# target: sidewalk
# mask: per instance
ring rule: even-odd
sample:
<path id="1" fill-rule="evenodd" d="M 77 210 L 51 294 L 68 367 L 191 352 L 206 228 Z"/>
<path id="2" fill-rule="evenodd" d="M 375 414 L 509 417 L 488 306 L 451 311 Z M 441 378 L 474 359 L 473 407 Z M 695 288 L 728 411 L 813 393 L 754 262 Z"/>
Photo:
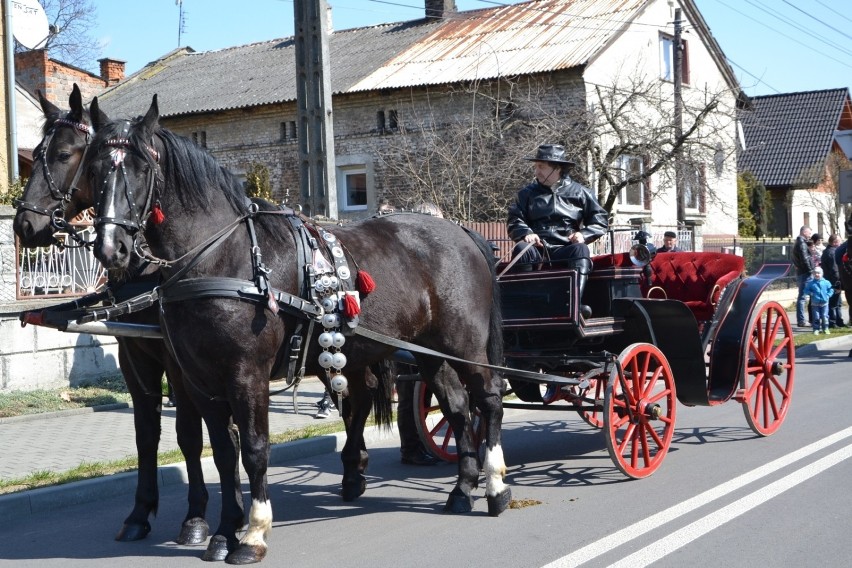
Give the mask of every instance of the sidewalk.
<path id="1" fill-rule="evenodd" d="M 0 479 L 19 478 L 38 471 L 66 471 L 85 462 L 105 462 L 136 455 L 133 411 L 124 404 L 96 410 L 87 409 L 0 419 Z M 136 471 L 73 483 L 19 492 L 0 496 L 0 523 L 18 518 L 92 500 L 123 494 L 132 496 L 136 485 Z M 292 390 L 275 392 L 284 386 L 282 382 L 272 385 L 270 401 L 270 433 L 280 433 L 306 426 L 342 421 L 334 410 L 327 420 L 315 420 L 316 404 L 322 396 L 323 386 L 314 376 L 304 379 L 298 390 L 299 415 L 293 412 Z M 277 465 L 290 460 L 340 450 L 346 439 L 342 433 L 272 446 L 270 464 Z M 175 409 L 164 407 L 162 415 L 160 451 L 178 449 L 175 430 Z M 185 466 L 181 463 L 160 467 L 160 485 L 167 485 L 186 482 Z M 212 484 L 218 483 L 218 473 L 211 458 L 202 458 L 205 477 Z M 396 436 L 395 430 L 375 429 L 368 434 L 372 439 Z"/>

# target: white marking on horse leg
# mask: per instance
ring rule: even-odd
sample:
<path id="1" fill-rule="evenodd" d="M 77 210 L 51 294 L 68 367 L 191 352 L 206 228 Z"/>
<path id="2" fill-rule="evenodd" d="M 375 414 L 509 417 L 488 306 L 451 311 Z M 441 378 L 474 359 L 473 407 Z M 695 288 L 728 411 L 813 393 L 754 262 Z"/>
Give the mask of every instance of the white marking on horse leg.
<path id="1" fill-rule="evenodd" d="M 486 496 L 495 496 L 501 493 L 506 489 L 506 485 L 503 480 L 506 474 L 506 467 L 501 446 L 497 445 L 492 449 L 486 449 L 485 462 L 486 492 Z"/>
<path id="2" fill-rule="evenodd" d="M 245 545 L 258 546 L 267 549 L 266 540 L 271 529 L 273 516 L 270 501 L 259 501 L 253 499 L 249 517 L 249 526 L 246 533 L 240 542 Z"/>

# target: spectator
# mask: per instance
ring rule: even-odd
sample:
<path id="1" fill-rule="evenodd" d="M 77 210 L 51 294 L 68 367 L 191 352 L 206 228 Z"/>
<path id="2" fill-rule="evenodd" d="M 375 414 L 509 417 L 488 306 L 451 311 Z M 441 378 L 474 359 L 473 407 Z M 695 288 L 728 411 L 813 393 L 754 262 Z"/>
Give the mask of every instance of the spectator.
<path id="1" fill-rule="evenodd" d="M 811 227 L 806 226 L 802 226 L 799 233 L 794 242 L 791 255 L 796 274 L 798 290 L 796 314 L 798 327 L 805 327 L 806 323 L 805 308 L 806 302 L 804 290 L 806 284 L 814 268 L 812 258 L 808 250 L 807 244 L 810 240 L 812 233 Z"/>
<path id="2" fill-rule="evenodd" d="M 681 248 L 677 246 L 677 233 L 673 231 L 665 231 L 663 241 L 663 246 L 656 250 L 658 253 L 667 252 L 682 252 Z"/>
<path id="3" fill-rule="evenodd" d="M 812 278 L 808 280 L 805 289 L 805 293 L 810 296 L 812 309 L 811 316 L 811 320 L 814 334 L 824 333 L 830 334 L 828 323 L 829 312 L 828 305 L 830 299 L 835 293 L 833 287 L 828 281 L 823 278 L 823 269 L 819 267 L 814 269 Z"/>
<path id="4" fill-rule="evenodd" d="M 822 253 L 820 266 L 824 272 L 824 277 L 838 292 L 841 287 L 839 269 L 835 257 L 836 251 L 841 241 L 840 236 L 836 234 L 829 235 L 828 245 Z M 842 294 L 836 293 L 829 299 L 829 328 L 839 328 L 846 327 L 843 320 L 842 313 Z"/>
<path id="5" fill-rule="evenodd" d="M 820 266 L 821 262 L 821 256 L 825 248 L 823 244 L 823 239 L 818 233 L 814 233 L 812 236 L 809 244 L 813 244 L 813 249 L 814 250 L 810 251 L 812 255 L 812 259 L 814 263 L 814 267 Z"/>

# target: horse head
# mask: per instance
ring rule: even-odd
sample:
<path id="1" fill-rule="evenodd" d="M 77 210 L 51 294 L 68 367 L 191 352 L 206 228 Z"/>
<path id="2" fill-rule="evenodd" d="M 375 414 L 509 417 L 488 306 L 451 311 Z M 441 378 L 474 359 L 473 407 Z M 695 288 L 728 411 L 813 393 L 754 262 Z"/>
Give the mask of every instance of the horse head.
<path id="1" fill-rule="evenodd" d="M 152 143 L 153 134 L 158 128 L 159 115 L 156 94 L 151 106 L 142 119 L 112 121 L 100 110 L 97 98 L 92 101 L 91 111 L 97 134 L 93 146 L 94 154 L 87 169 L 94 194 L 96 238 L 94 249 L 95 257 L 109 270 L 127 268 L 155 203 L 159 176 L 159 155 Z"/>
<path id="2" fill-rule="evenodd" d="M 20 199 L 16 201 L 17 212 L 12 226 L 24 247 L 48 246 L 54 242 L 54 233 L 68 228 L 68 221 L 92 205 L 91 192 L 82 173 L 84 168 L 84 161 L 92 136 L 90 112 L 84 108 L 79 87 L 74 84 L 69 100 L 70 111 L 65 114 L 38 92 L 41 107 L 44 114 L 43 138 L 34 150 L 34 168 Z"/>

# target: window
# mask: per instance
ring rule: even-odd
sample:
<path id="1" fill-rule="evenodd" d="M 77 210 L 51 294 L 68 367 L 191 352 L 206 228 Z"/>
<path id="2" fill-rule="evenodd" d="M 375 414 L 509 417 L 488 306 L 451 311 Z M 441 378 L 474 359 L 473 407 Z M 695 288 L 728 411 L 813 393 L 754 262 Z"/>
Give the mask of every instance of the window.
<path id="1" fill-rule="evenodd" d="M 377 131 L 380 133 L 384 133 L 397 131 L 399 129 L 398 112 L 394 109 L 389 109 L 385 110 L 381 110 L 377 111 Z"/>
<path id="2" fill-rule="evenodd" d="M 662 33 L 660 36 L 661 60 L 661 79 L 668 81 L 674 81 L 674 37 Z M 687 44 L 686 40 L 681 39 L 682 49 L 682 80 L 683 84 L 689 84 L 689 62 Z"/>
<path id="3" fill-rule="evenodd" d="M 197 145 L 204 148 L 207 148 L 207 138 L 206 131 L 192 132 L 192 141 Z"/>
<path id="4" fill-rule="evenodd" d="M 703 164 L 689 163 L 684 165 L 684 174 L 683 179 L 685 203 L 685 208 L 704 212 L 705 208 L 705 202 L 704 198 L 705 192 L 705 169 Z"/>
<path id="5" fill-rule="evenodd" d="M 286 121 L 280 123 L 280 137 L 281 141 L 295 141 L 297 138 L 296 121 Z"/>
<path id="6" fill-rule="evenodd" d="M 349 166 L 338 169 L 339 175 L 337 176 L 339 207 L 343 211 L 367 210 L 367 172 L 365 166 Z"/>
<path id="7" fill-rule="evenodd" d="M 803 223 L 804 226 L 810 226 L 810 213 L 808 212 L 804 212 L 803 215 L 804 222 Z"/>
<path id="8" fill-rule="evenodd" d="M 648 200 L 646 194 L 646 180 L 641 180 L 629 184 L 620 190 L 618 198 L 618 203 L 623 205 L 636 206 L 647 209 Z M 623 154 L 616 161 L 617 180 L 623 181 L 631 177 L 644 175 L 644 162 L 643 158 L 639 156 Z"/>

